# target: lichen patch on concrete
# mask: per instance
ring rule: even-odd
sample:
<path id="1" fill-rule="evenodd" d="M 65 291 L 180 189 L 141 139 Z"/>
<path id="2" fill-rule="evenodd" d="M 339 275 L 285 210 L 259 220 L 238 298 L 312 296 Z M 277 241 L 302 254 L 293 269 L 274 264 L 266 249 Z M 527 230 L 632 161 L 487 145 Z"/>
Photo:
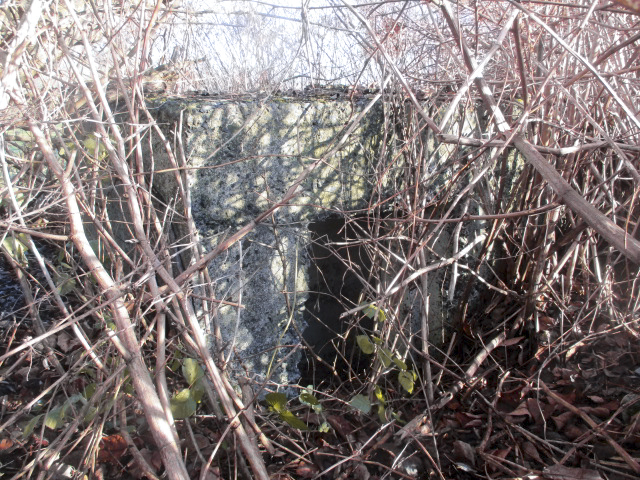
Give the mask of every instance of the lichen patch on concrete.
<path id="1" fill-rule="evenodd" d="M 312 254 L 309 224 L 331 218 L 333 212 L 366 212 L 374 193 L 402 184 L 403 167 L 394 165 L 403 144 L 390 132 L 383 134 L 385 106 L 379 103 L 370 110 L 337 153 L 326 156 L 369 99 L 363 98 L 353 102 L 343 99 L 272 99 L 266 100 L 253 99 L 227 100 L 168 99 L 157 111 L 158 121 L 171 126 L 182 119 L 183 142 L 188 160 L 187 181 L 190 187 L 192 212 L 206 249 L 213 249 L 227 232 L 234 232 L 280 201 L 287 190 L 314 161 L 324 159 L 300 186 L 296 198 L 260 224 L 238 244 L 210 263 L 209 269 L 217 298 L 242 303 L 244 309 L 222 305 L 214 314 L 222 333 L 222 350 L 234 360 L 226 367 L 236 373 L 267 377 L 280 384 L 295 382 L 299 376 L 298 365 L 301 359 L 301 336 L 317 311 L 309 312 L 312 289 L 317 288 L 317 281 L 310 281 Z M 435 194 L 452 179 L 452 157 L 459 154 L 456 146 L 436 144 L 432 135 L 425 138 L 428 175 Z M 447 314 L 443 306 L 443 271 L 430 273 L 430 315 L 434 337 L 443 340 Z M 154 175 L 154 184 L 164 199 L 173 199 L 176 186 L 174 172 Z M 476 127 L 476 119 L 454 117 L 452 132 L 468 133 Z M 433 247 L 438 255 L 450 255 L 449 233 L 445 230 Z M 155 152 L 156 171 L 168 167 L 168 160 L 162 156 L 162 147 Z M 352 289 L 352 303 L 357 298 Z"/>

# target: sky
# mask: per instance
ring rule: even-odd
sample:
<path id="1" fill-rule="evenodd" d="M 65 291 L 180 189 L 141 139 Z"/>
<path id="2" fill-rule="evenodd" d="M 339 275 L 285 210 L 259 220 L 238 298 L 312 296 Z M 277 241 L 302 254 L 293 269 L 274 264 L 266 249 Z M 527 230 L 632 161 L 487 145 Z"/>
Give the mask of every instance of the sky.
<path id="1" fill-rule="evenodd" d="M 167 35 L 157 51 L 162 52 L 166 60 L 207 59 L 199 68 L 201 82 L 206 90 L 231 91 L 259 90 L 277 84 L 283 88 L 302 88 L 308 85 L 367 85 L 379 82 L 384 73 L 366 44 L 371 44 L 369 36 L 362 25 L 339 0 L 311 0 L 267 2 L 257 1 L 221 1 L 216 3 L 195 0 L 187 4 L 190 15 L 180 15 L 181 21 L 167 27 Z M 423 3 L 418 1 L 392 2 L 376 7 L 370 3 L 358 9 L 371 23 L 372 27 L 381 37 L 403 7 L 403 28 L 388 41 L 389 52 L 406 66 L 428 71 L 430 60 L 425 61 L 424 49 L 417 54 L 410 39 L 421 31 L 424 23 L 431 21 Z"/>

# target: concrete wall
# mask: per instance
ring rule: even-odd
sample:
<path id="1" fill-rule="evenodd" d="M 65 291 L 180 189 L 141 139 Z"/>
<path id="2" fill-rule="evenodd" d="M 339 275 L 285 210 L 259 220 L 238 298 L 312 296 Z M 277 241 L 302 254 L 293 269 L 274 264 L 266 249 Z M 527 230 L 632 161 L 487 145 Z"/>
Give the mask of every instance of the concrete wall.
<path id="1" fill-rule="evenodd" d="M 309 225 L 313 222 L 313 236 L 337 221 L 331 212 L 366 209 L 377 178 L 376 169 L 382 155 L 392 155 L 392 149 L 382 147 L 384 118 L 383 107 L 380 103 L 371 109 L 340 151 L 326 160 L 303 184 L 301 192 L 292 203 L 258 226 L 249 236 L 211 264 L 209 271 L 219 298 L 235 302 L 240 299 L 245 308 L 220 307 L 217 317 L 223 336 L 225 353 L 234 355 L 233 368 L 263 377 L 272 374 L 271 380 L 283 383 L 297 380 L 301 353 L 298 347 L 302 333 L 317 349 L 327 342 L 334 331 L 341 331 L 339 316 L 344 306 L 324 305 L 325 313 L 319 314 L 318 302 L 334 292 L 336 283 L 353 283 L 339 267 L 333 268 L 336 278 L 325 283 L 329 290 L 318 293 L 318 271 L 311 268 L 311 236 Z M 188 162 L 193 214 L 206 248 L 213 248 L 227 234 L 235 231 L 279 200 L 304 169 L 327 152 L 369 100 L 312 99 L 230 100 L 198 98 L 169 100 L 157 109 L 157 120 L 166 124 L 168 133 L 182 118 L 183 136 Z M 443 272 L 430 273 L 432 331 L 441 337 L 445 318 L 441 289 Z M 167 200 L 175 189 L 173 172 L 154 175 L 154 185 Z M 168 167 L 161 148 L 155 148 L 156 170 Z M 438 163 L 432 170 L 441 170 L 437 185 L 446 182 L 451 170 Z M 402 171 L 388 170 L 383 181 L 393 186 Z M 443 255 L 448 254 L 449 234 L 445 232 L 439 243 Z M 440 146 L 444 155 L 432 157 L 446 162 L 452 146 Z M 325 237 L 335 240 L 338 231 L 326 232 Z M 347 296 L 351 302 L 358 300 L 352 288 Z M 463 130 L 472 130 L 474 125 L 461 123 Z M 310 288 L 317 292 L 310 296 Z"/>

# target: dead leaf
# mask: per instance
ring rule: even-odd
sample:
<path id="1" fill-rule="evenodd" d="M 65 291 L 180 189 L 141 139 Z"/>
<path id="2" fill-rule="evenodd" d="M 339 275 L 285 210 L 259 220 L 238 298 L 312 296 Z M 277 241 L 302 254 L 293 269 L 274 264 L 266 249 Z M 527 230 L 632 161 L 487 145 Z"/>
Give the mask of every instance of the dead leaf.
<path id="1" fill-rule="evenodd" d="M 460 461 L 475 467 L 475 449 L 469 444 L 459 440 L 455 440 L 453 446 L 453 455 L 455 460 Z"/>
<path id="2" fill-rule="evenodd" d="M 594 415 L 595 416 L 601 419 L 605 419 L 609 417 L 610 413 L 611 413 L 609 409 L 604 406 L 592 407 L 582 406 L 581 410 L 588 414 Z"/>
<path id="3" fill-rule="evenodd" d="M 221 478 L 218 476 L 209 471 L 205 474 L 204 479 L 207 480 L 218 480 Z"/>
<path id="4" fill-rule="evenodd" d="M 49 441 L 47 438 L 37 435 L 33 434 L 31 438 L 32 438 L 32 440 L 37 446 L 41 447 L 45 447 L 49 446 Z"/>
<path id="5" fill-rule="evenodd" d="M 527 402 L 522 402 L 516 409 L 509 413 L 510 416 L 530 416 L 530 411 L 528 405 L 527 407 Z"/>
<path id="6" fill-rule="evenodd" d="M 4 452 L 14 446 L 14 442 L 11 439 L 7 438 L 4 438 L 0 439 L 0 452 Z"/>
<path id="7" fill-rule="evenodd" d="M 632 441 L 632 439 L 638 438 L 638 434 L 640 433 L 640 413 L 638 413 L 633 416 L 628 425 L 624 430 L 624 434 L 628 441 Z M 638 440 L 635 441 L 639 443 Z"/>
<path id="8" fill-rule="evenodd" d="M 161 470 L 164 466 L 162 458 L 160 452 L 156 450 L 157 451 L 153 451 L 151 458 L 150 465 L 157 471 Z"/>
<path id="9" fill-rule="evenodd" d="M 352 435 L 354 431 L 354 427 L 345 419 L 336 415 L 328 415 L 327 420 L 333 429 L 340 435 L 344 438 L 347 439 L 348 436 Z"/>
<path id="10" fill-rule="evenodd" d="M 562 432 L 569 440 L 573 441 L 579 438 L 583 435 L 587 433 L 586 429 L 573 424 L 569 424 L 565 426 Z"/>
<path id="11" fill-rule="evenodd" d="M 146 474 L 144 468 L 136 461 L 134 461 L 132 466 L 128 470 L 130 475 L 135 478 L 139 479 L 146 478 Z M 152 452 L 147 448 L 140 449 L 140 453 L 147 463 L 151 466 Z"/>
<path id="12" fill-rule="evenodd" d="M 79 345 L 79 341 L 68 333 L 64 331 L 59 333 L 57 337 L 57 344 L 60 349 L 63 353 L 67 353 Z"/>
<path id="13" fill-rule="evenodd" d="M 289 475 L 285 473 L 279 472 L 271 475 L 269 476 L 270 480 L 293 480 L 293 478 Z"/>
<path id="14" fill-rule="evenodd" d="M 551 416 L 556 406 L 555 404 L 548 404 L 544 402 L 541 402 L 533 398 L 529 398 L 531 399 L 527 399 L 527 406 L 530 414 L 532 418 L 536 424 L 540 425 L 546 422 Z"/>
<path id="15" fill-rule="evenodd" d="M 540 345 L 542 346 L 539 346 L 534 356 L 536 360 L 540 361 L 541 360 L 545 357 L 548 351 L 548 346 L 544 345 Z"/>
<path id="16" fill-rule="evenodd" d="M 511 451 L 512 450 L 511 446 L 504 449 L 494 450 L 487 452 L 487 454 L 502 460 L 506 459 L 506 458 Z M 492 463 L 491 463 L 487 465 L 488 469 L 492 471 L 496 471 L 497 467 Z M 497 462 L 495 463 L 499 463 L 501 462 Z"/>
<path id="17" fill-rule="evenodd" d="M 317 465 L 300 460 L 293 465 L 295 466 L 296 478 L 312 478 L 316 476 L 319 472 Z"/>
<path id="18" fill-rule="evenodd" d="M 493 454 L 495 456 L 500 458 L 504 460 L 512 450 L 512 447 L 506 447 L 508 448 L 500 449 L 496 450 Z"/>
<path id="19" fill-rule="evenodd" d="M 368 480 L 372 477 L 368 470 L 364 463 L 358 463 L 355 467 L 352 473 L 352 477 L 356 480 Z"/>
<path id="20" fill-rule="evenodd" d="M 528 420 L 528 416 L 512 416 L 508 415 L 504 418 L 510 423 L 515 424 L 520 424 L 524 423 Z"/>
<path id="21" fill-rule="evenodd" d="M 543 409 L 546 405 L 540 402 L 534 398 L 529 398 L 526 402 L 528 411 L 535 423 L 539 425 L 544 423 L 545 417 L 543 411 Z"/>
<path id="22" fill-rule="evenodd" d="M 573 383 L 575 379 L 580 375 L 576 370 L 565 368 L 555 367 L 552 372 L 554 376 L 561 379 L 566 383 Z"/>
<path id="23" fill-rule="evenodd" d="M 509 339 L 507 339 L 500 343 L 499 347 L 507 347 L 515 345 L 519 343 L 525 337 L 521 336 L 518 336 L 520 337 L 516 337 Z"/>
<path id="24" fill-rule="evenodd" d="M 459 423 L 462 428 L 473 428 L 481 426 L 485 423 L 481 416 L 464 412 L 456 412 L 455 417 Z"/>
<path id="25" fill-rule="evenodd" d="M 574 416 L 573 412 L 569 411 L 563 413 L 552 418 L 556 426 L 556 429 L 560 431 L 564 429 L 567 424 Z"/>
<path id="26" fill-rule="evenodd" d="M 324 418 L 317 414 L 317 413 L 312 412 L 308 412 L 302 416 L 302 420 L 309 425 L 309 424 L 314 425 L 320 425 L 324 422 Z"/>
<path id="27" fill-rule="evenodd" d="M 612 339 L 618 347 L 624 347 L 628 346 L 629 340 L 627 336 L 624 332 L 620 333 L 619 333 L 611 335 L 607 335 L 607 339 Z"/>
<path id="28" fill-rule="evenodd" d="M 565 356 L 565 360 L 569 360 L 578 350 L 579 348 L 585 344 L 585 342 L 581 340 L 571 346 L 567 351 Z"/>
<path id="29" fill-rule="evenodd" d="M 554 466 L 545 468 L 543 471 L 544 478 L 552 480 L 603 480 L 598 471 L 576 468 L 571 468 L 560 465 L 554 465 Z"/>
<path id="30" fill-rule="evenodd" d="M 530 458 L 540 463 L 544 463 L 536 447 L 533 443 L 529 441 L 525 441 L 522 445 L 522 449 L 525 455 Z"/>
<path id="31" fill-rule="evenodd" d="M 453 399 L 447 404 L 446 408 L 450 410 L 456 411 L 460 409 L 461 408 L 461 404 L 455 399 Z"/>
<path id="32" fill-rule="evenodd" d="M 204 480 L 220 480 L 220 471 L 218 467 L 213 467 L 213 466 L 209 468 L 209 469 L 205 474 L 204 476 Z M 280 478 L 276 476 L 271 477 L 272 480 L 290 480 L 291 477 L 288 476 Z"/>
<path id="33" fill-rule="evenodd" d="M 460 427 L 460 425 L 454 418 L 450 417 L 443 417 L 440 421 L 438 426 L 437 431 L 441 431 L 445 429 L 455 429 Z"/>
<path id="34" fill-rule="evenodd" d="M 556 320 L 551 317 L 542 315 L 538 318 L 538 322 L 540 330 L 544 331 L 548 330 L 555 325 L 556 321 Z"/>
<path id="35" fill-rule="evenodd" d="M 429 418 L 425 415 L 417 415 L 397 432 L 395 436 L 399 436 L 401 440 L 403 440 L 408 437 L 412 437 L 415 435 L 432 435 L 433 431 L 431 427 L 431 422 Z"/>
<path id="36" fill-rule="evenodd" d="M 575 391 L 571 391 L 571 392 L 562 394 L 557 392 L 554 392 L 556 395 L 570 404 L 575 404 L 576 402 L 576 398 L 577 396 Z M 553 399 L 549 399 L 550 403 L 554 403 Z"/>
<path id="37" fill-rule="evenodd" d="M 100 442 L 100 449 L 98 455 L 98 463 L 107 463 L 118 464 L 120 459 L 126 452 L 128 448 L 126 440 L 119 433 L 105 437 L 103 437 Z"/>
<path id="38" fill-rule="evenodd" d="M 195 443 L 198 449 L 204 449 L 210 446 L 211 444 L 210 440 L 204 435 L 197 433 L 193 435 L 193 439 L 195 439 Z M 190 437 L 189 439 L 189 443 L 193 448 L 193 441 Z"/>

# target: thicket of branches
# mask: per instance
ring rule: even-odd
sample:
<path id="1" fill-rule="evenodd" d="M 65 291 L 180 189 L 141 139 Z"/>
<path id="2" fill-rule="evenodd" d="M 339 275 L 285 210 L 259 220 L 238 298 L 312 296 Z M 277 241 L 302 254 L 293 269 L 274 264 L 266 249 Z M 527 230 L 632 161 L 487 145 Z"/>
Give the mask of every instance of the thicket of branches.
<path id="1" fill-rule="evenodd" d="M 549 389 L 549 381 L 579 391 L 574 379 L 590 373 L 590 380 L 612 366 L 634 369 L 638 360 L 639 276 L 638 206 L 640 121 L 637 113 L 639 12 L 635 2 L 418 1 L 314 5 L 282 8 L 257 2 L 209 12 L 200 5 L 167 1 L 119 2 L 33 0 L 0 4 L 1 30 L 0 133 L 2 255 L 25 299 L 2 317 L 0 469 L 11 478 L 71 476 L 103 471 L 142 478 L 213 478 L 370 477 L 369 468 L 412 477 L 399 454 L 386 446 L 395 435 L 410 441 L 429 475 L 446 479 L 465 461 L 488 477 L 547 471 L 554 464 L 621 476 L 640 474 L 633 450 L 639 441 L 637 399 L 606 391 L 618 405 L 596 421 L 571 405 L 567 391 Z M 349 312 L 356 331 L 360 317 L 375 316 L 379 346 L 360 341 L 360 348 L 377 352 L 369 369 L 331 392 L 307 392 L 307 405 L 320 398 L 321 408 L 303 418 L 310 426 L 325 414 L 332 428 L 325 439 L 291 428 L 290 410 L 276 403 L 279 418 L 254 402 L 250 384 L 240 393 L 232 386 L 216 353 L 210 350 L 205 328 L 214 322 L 217 305 L 206 263 L 249 233 L 255 222 L 228 236 L 213 252 L 203 253 L 191 212 L 181 131 L 159 128 L 146 99 L 198 90 L 265 95 L 324 84 L 373 85 L 374 98 L 396 108 L 386 128 L 399 154 L 379 167 L 381 178 L 390 167 L 406 171 L 395 192 L 372 198 L 366 229 L 360 235 L 374 266 L 367 283 L 367 306 Z M 446 268 L 446 285 L 456 313 L 456 333 L 446 346 L 428 344 L 428 273 Z M 562 408 L 590 426 L 562 444 L 514 423 L 522 404 L 534 425 Z M 174 168 L 180 196 L 167 206 L 152 196 L 154 140 L 160 139 Z M 434 194 L 430 179 L 430 140 L 448 146 L 449 183 Z M 412 295 L 422 303 L 419 338 L 402 338 L 408 314 L 399 307 Z M 460 111 L 484 112 L 474 132 L 462 137 L 452 121 Z M 438 454 L 452 436 L 433 432 L 475 428 L 476 438 L 459 438 L 450 457 Z M 452 250 L 443 258 L 433 252 L 439 231 L 453 222 Z M 347 404 L 355 394 L 378 406 L 379 417 L 353 413 Z M 516 153 L 524 166 L 508 186 L 501 169 Z M 603 442 L 622 458 L 603 467 L 593 452 Z M 398 384 L 388 378 L 388 351 L 401 373 L 414 375 Z M 255 220 L 262 222 L 296 196 L 293 186 L 282 200 Z M 462 233 L 479 226 L 485 232 L 471 251 Z M 195 385 L 202 403 L 197 420 L 188 416 Z M 171 222 L 185 224 L 188 238 L 174 239 Z M 481 310 L 470 302 L 479 286 L 486 291 Z M 499 449 L 498 438 L 509 438 L 522 448 Z M 191 267 L 180 269 L 176 251 L 193 259 Z M 294 25 L 298 37 L 279 36 L 282 25 Z M 589 370 L 567 366 L 578 357 L 590 364 Z M 382 449 L 393 457 L 385 463 L 374 456 Z M 592 402 L 606 390 L 588 390 Z"/>

